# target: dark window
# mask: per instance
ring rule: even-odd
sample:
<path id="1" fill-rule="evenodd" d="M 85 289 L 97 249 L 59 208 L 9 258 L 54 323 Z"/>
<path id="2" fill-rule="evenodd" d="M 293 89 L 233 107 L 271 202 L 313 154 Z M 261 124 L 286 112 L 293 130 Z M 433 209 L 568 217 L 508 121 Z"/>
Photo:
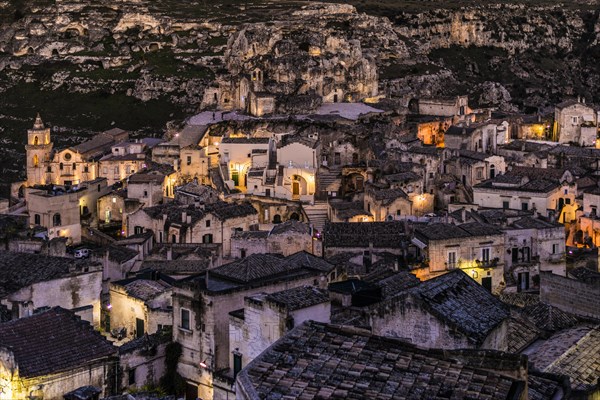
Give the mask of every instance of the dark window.
<path id="1" fill-rule="evenodd" d="M 528 209 L 528 203 L 522 203 L 521 205 L 522 211 L 527 211 Z"/>
<path id="2" fill-rule="evenodd" d="M 337 151 L 334 155 L 334 164 L 336 165 L 340 165 L 341 163 L 341 154 L 338 152 Z"/>
<path id="3" fill-rule="evenodd" d="M 63 166 L 64 168 L 63 163 L 60 163 L 59 165 L 59 169 L 62 170 L 63 170 Z"/>
<path id="4" fill-rule="evenodd" d="M 101 185 L 98 185 L 97 187 L 97 191 L 100 192 L 101 190 Z"/>
<path id="5" fill-rule="evenodd" d="M 482 280 L 482 286 L 486 289 L 491 292 L 492 288 L 492 277 L 483 277 Z"/>
<path id="6" fill-rule="evenodd" d="M 516 248 L 512 248 L 512 261 L 513 263 L 517 263 L 519 260 L 519 252 L 518 248 L 514 247 Z"/>
<path id="7" fill-rule="evenodd" d="M 282 222 L 281 216 L 278 214 L 276 214 L 273 218 L 273 223 L 278 224 Z"/>
<path id="8" fill-rule="evenodd" d="M 135 368 L 128 370 L 128 385 L 133 385 L 136 383 L 135 374 Z"/>
<path id="9" fill-rule="evenodd" d="M 41 216 L 39 214 L 35 214 L 34 219 L 35 226 L 36 225 L 40 225 L 41 223 Z"/>
<path id="10" fill-rule="evenodd" d="M 52 167 L 51 166 L 47 166 L 47 172 L 50 173 L 52 172 Z"/>
<path id="11" fill-rule="evenodd" d="M 182 308 L 181 311 L 181 328 L 189 330 L 190 328 L 190 311 Z"/>
<path id="12" fill-rule="evenodd" d="M 86 166 L 84 166 L 83 171 L 84 173 L 88 173 L 89 172 L 89 168 L 86 164 Z"/>
<path id="13" fill-rule="evenodd" d="M 508 209 L 509 207 L 509 202 L 507 201 L 503 201 L 503 209 Z"/>
<path id="14" fill-rule="evenodd" d="M 62 225 L 61 222 L 61 215 L 59 213 L 55 213 L 53 217 L 53 226 L 58 226 Z"/>
<path id="15" fill-rule="evenodd" d="M 136 338 L 139 338 L 143 336 L 145 332 L 144 324 L 144 320 L 142 319 L 136 318 Z"/>
<path id="16" fill-rule="evenodd" d="M 187 156 L 187 165 L 191 165 L 192 161 L 192 157 L 191 156 Z"/>
<path id="17" fill-rule="evenodd" d="M 213 235 L 211 234 L 205 234 L 204 236 L 203 234 L 202 242 L 206 244 L 214 243 L 213 242 Z"/>
<path id="18" fill-rule="evenodd" d="M 234 379 L 236 378 L 237 374 L 241 371 L 242 367 L 242 355 L 240 354 L 234 354 L 233 358 L 234 370 Z"/>
<path id="19" fill-rule="evenodd" d="M 206 227 L 210 227 L 211 226 L 211 222 L 212 221 L 208 220 L 206 222 Z"/>
<path id="20" fill-rule="evenodd" d="M 241 258 L 245 258 L 246 256 L 246 249 L 240 249 L 240 256 Z"/>
<path id="21" fill-rule="evenodd" d="M 143 197 L 147 197 L 148 196 L 148 192 L 145 190 L 144 189 L 143 196 Z"/>
<path id="22" fill-rule="evenodd" d="M 177 243 L 177 239 L 175 233 L 174 235 L 173 233 L 171 242 L 173 243 Z"/>
<path id="23" fill-rule="evenodd" d="M 528 290 L 529 288 L 529 272 L 520 272 L 522 273 L 518 273 L 518 285 L 517 287 L 519 292 L 523 290 Z"/>
<path id="24" fill-rule="evenodd" d="M 134 232 L 136 235 L 144 233 L 143 232 L 143 227 L 139 226 L 135 226 L 134 231 Z"/>

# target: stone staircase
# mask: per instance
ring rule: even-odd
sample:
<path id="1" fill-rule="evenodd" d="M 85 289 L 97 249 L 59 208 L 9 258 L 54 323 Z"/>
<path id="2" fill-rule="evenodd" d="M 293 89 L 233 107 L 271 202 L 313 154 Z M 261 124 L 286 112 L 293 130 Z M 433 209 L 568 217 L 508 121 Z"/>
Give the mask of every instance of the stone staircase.
<path id="1" fill-rule="evenodd" d="M 324 228 L 325 224 L 328 219 L 328 211 L 329 207 L 326 201 L 316 201 L 313 205 L 308 204 L 304 204 L 303 207 L 306 214 L 308 216 L 309 222 L 315 230 L 322 232 Z"/>
<path id="2" fill-rule="evenodd" d="M 341 184 L 341 180 L 340 171 L 334 169 L 320 168 L 318 172 L 317 179 L 317 194 L 322 198 L 327 198 L 327 193 L 333 191 L 338 192 Z"/>

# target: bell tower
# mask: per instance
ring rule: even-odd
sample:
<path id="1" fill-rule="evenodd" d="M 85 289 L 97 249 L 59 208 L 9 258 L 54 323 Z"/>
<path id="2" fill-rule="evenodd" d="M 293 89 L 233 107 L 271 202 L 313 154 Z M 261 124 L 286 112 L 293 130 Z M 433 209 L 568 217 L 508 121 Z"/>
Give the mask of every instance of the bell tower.
<path id="1" fill-rule="evenodd" d="M 28 139 L 26 149 L 27 183 L 27 186 L 32 186 L 38 184 L 46 184 L 49 179 L 47 179 L 48 174 L 47 170 L 53 145 L 50 139 L 50 128 L 45 128 L 43 121 L 38 113 L 32 129 L 27 131 Z"/>

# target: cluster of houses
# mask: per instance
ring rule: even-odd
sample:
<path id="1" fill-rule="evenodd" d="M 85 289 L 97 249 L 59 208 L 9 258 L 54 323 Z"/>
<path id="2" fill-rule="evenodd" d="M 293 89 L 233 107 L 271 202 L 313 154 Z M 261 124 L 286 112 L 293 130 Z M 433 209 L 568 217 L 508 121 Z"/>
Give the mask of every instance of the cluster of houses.
<path id="1" fill-rule="evenodd" d="M 27 180 L 13 184 L 12 198 L 0 218 L 0 233 L 4 247 L 0 254 L 0 399 L 33 398 L 97 399 L 129 393 L 133 397 L 161 388 L 186 399 L 365 398 L 581 399 L 600 397 L 600 277 L 597 247 L 600 243 L 600 148 L 596 148 L 600 110 L 580 99 L 559 104 L 551 122 L 540 116 L 505 115 L 470 108 L 466 97 L 412 100 L 404 109 L 387 104 L 340 103 L 336 95 L 312 113 L 286 117 L 270 116 L 263 106 L 259 117 L 235 111 L 203 111 L 164 139 L 133 138 L 125 131 L 113 128 L 73 147 L 54 149 L 50 130 L 38 115 L 26 138 Z M 262 81 L 262 73 L 255 71 L 252 79 Z"/>

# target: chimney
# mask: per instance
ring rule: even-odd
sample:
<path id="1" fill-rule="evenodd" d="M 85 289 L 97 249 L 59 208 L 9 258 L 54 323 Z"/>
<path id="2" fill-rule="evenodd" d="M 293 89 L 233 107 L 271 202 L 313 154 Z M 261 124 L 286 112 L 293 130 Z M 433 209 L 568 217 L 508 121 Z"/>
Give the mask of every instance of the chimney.
<path id="1" fill-rule="evenodd" d="M 166 253 L 167 261 L 171 261 L 172 259 L 172 248 L 170 245 L 167 249 L 167 255 Z"/>

